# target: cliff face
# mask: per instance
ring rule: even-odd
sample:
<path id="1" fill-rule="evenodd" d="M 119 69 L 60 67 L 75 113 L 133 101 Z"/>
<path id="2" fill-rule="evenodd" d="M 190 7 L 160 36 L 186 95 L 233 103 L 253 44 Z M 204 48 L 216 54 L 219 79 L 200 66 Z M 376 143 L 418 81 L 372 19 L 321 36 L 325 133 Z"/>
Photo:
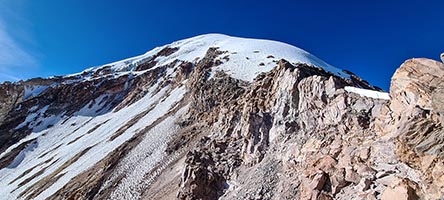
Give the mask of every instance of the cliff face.
<path id="1" fill-rule="evenodd" d="M 444 195 L 442 145 L 442 125 L 444 110 L 442 99 L 444 67 L 442 63 L 426 59 L 413 59 L 405 62 L 394 74 L 389 97 L 350 72 L 338 70 L 302 50 L 276 43 L 208 35 L 181 41 L 155 49 L 145 55 L 69 76 L 2 84 L 0 88 L 0 178 L 1 198 L 46 199 L 419 199 L 437 199 Z"/>

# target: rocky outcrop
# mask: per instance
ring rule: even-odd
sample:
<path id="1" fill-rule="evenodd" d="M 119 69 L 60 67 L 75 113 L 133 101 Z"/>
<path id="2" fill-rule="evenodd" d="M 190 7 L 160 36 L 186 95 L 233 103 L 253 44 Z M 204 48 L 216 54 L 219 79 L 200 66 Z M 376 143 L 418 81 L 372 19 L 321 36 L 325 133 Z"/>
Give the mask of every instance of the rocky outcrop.
<path id="1" fill-rule="evenodd" d="M 332 198 L 343 192 L 342 196 L 355 197 L 359 195 L 375 195 L 375 190 L 369 190 L 375 179 L 375 171 L 370 163 L 370 143 L 375 134 L 372 130 L 375 119 L 385 101 L 359 97 L 358 95 L 346 93 L 342 88 L 351 83 L 344 79 L 330 74 L 318 68 L 302 64 L 296 66 L 281 60 L 276 68 L 270 72 L 259 75 L 252 84 L 239 82 L 223 74 L 217 75 L 211 80 L 198 79 L 188 84 L 200 85 L 191 89 L 193 95 L 192 103 L 196 104 L 189 113 L 193 113 L 187 121 L 205 122 L 198 132 L 204 130 L 204 137 L 187 156 L 181 187 L 178 195 L 179 199 L 213 199 L 217 198 L 238 199 L 252 198 L 267 199 L 286 199 L 300 198 L 305 199 Z M 194 73 L 198 73 L 203 63 L 197 65 Z M 361 193 L 356 193 L 354 188 L 361 188 Z M 200 73 L 207 73 L 203 69 Z"/>
<path id="2" fill-rule="evenodd" d="M 168 56 L 172 54 L 178 50 L 180 48 L 174 48 L 166 47 L 158 52 L 157 54 L 152 57 L 147 61 L 142 63 L 135 68 L 136 71 L 141 71 L 150 69 L 156 65 L 157 63 L 156 59 L 159 57 L 164 56 Z"/>
<path id="3" fill-rule="evenodd" d="M 4 121 L 4 118 L 5 120 L 7 114 L 16 106 L 16 104 L 20 103 L 22 99 L 21 98 L 23 95 L 23 88 L 15 84 L 7 82 L 6 82 L 0 85 L 0 121 Z"/>
<path id="4" fill-rule="evenodd" d="M 306 65 L 292 65 L 282 60 L 273 71 L 258 76 L 253 83 L 245 85 L 237 97 L 237 104 L 212 104 L 211 109 L 195 111 L 201 120 L 209 120 L 207 126 L 209 136 L 195 147 L 197 152 L 186 155 L 188 160 L 205 160 L 201 162 L 187 162 L 178 197 L 182 199 L 213 199 L 217 197 L 224 199 L 380 199 L 416 199 L 421 198 L 434 199 L 443 193 L 439 190 L 440 144 L 440 114 L 429 113 L 431 108 L 439 109 L 439 79 L 423 74 L 418 74 L 419 78 L 399 74 L 405 67 L 405 63 L 395 74 L 392 82 L 391 101 L 366 98 L 342 90 L 350 82 Z M 433 151 L 433 156 L 418 156 L 418 152 L 405 151 L 415 149 L 414 145 L 428 143 L 433 145 L 425 151 Z M 214 91 L 196 98 L 200 100 L 210 98 L 212 102 L 224 101 L 225 95 L 211 95 L 218 92 Z M 203 87 L 207 93 L 213 88 L 223 91 L 224 86 L 210 81 L 211 88 Z M 438 78 L 443 71 L 438 68 L 436 72 L 431 72 Z M 404 83 L 423 79 L 429 77 L 422 83 Z M 208 192 L 203 185 L 211 186 L 212 196 Z M 422 120 L 415 122 L 418 117 L 426 117 L 430 122 Z M 438 62 L 424 60 L 427 66 Z M 232 89 L 240 86 L 223 84 Z M 399 77 L 404 79 L 398 85 Z M 203 108 L 207 106 L 200 105 L 196 107 Z M 225 80 L 222 75 L 218 80 Z M 424 109 L 419 114 L 417 109 Z M 425 139 L 434 136 L 433 140 Z M 429 101 L 423 99 L 429 96 Z"/>
<path id="5" fill-rule="evenodd" d="M 442 78 L 444 75 L 444 64 L 439 62 L 427 59 L 411 59 L 402 64 L 393 76 L 390 89 L 391 100 L 389 105 L 383 134 L 388 134 L 397 140 L 397 147 L 396 152 L 400 160 L 421 172 L 422 179 L 421 186 L 426 198 L 431 199 L 439 199 L 444 193 L 444 177 L 441 172 L 443 169 L 444 144 L 443 131 L 443 113 L 444 82 Z"/>

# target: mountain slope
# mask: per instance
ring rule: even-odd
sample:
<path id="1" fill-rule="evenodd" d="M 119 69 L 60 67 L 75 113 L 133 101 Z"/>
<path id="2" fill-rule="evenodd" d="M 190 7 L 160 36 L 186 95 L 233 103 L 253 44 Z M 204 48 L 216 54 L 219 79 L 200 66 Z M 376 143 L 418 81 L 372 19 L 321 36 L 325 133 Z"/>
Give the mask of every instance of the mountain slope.
<path id="1" fill-rule="evenodd" d="M 209 34 L 183 40 L 151 50 L 143 55 L 95 68 L 88 69 L 78 74 L 1 84 L 0 101 L 0 191 L 2 199 L 92 199 L 235 199 L 258 198 L 262 199 L 327 198 L 335 197 L 340 199 L 380 197 L 394 178 L 380 182 L 383 177 L 396 177 L 419 195 L 423 195 L 410 182 L 426 187 L 417 168 L 407 165 L 390 148 L 396 145 L 392 138 L 379 137 L 389 132 L 386 109 L 390 102 L 387 93 L 381 92 L 350 72 L 337 69 L 301 49 L 280 42 L 232 37 L 218 34 Z"/>

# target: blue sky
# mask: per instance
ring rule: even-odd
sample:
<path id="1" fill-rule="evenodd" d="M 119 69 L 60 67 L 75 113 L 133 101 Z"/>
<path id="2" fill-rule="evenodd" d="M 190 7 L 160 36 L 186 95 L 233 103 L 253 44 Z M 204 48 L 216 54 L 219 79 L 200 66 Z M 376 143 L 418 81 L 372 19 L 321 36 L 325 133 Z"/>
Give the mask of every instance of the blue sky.
<path id="1" fill-rule="evenodd" d="M 285 42 L 304 49 L 336 67 L 349 70 L 376 85 L 388 90 L 391 76 L 396 69 L 404 60 L 414 57 L 424 57 L 439 59 L 439 54 L 444 51 L 444 1 L 384 1 L 380 0 L 368 1 L 322 1 L 318 0 L 304 1 L 277 0 L 269 1 L 232 0 L 218 1 L 151 1 L 135 0 L 131 1 L 103 0 L 0 0 L 0 81 L 24 79 L 40 76 L 60 75 L 79 72 L 89 67 L 108 63 L 141 54 L 155 47 L 181 39 L 207 33 L 222 33 L 235 36 L 269 39 Z"/>

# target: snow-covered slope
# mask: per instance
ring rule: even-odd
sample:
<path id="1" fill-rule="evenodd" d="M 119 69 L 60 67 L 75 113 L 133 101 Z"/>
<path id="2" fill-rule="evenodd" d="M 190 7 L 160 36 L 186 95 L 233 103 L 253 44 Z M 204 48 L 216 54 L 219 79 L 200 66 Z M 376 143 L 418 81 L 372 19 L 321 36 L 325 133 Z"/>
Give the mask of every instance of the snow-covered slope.
<path id="1" fill-rule="evenodd" d="M 279 59 L 284 59 L 292 63 L 305 63 L 320 67 L 337 75 L 347 78 L 350 77 L 341 70 L 330 65 L 313 55 L 299 48 L 280 42 L 268 40 L 242 38 L 229 36 L 221 34 L 206 34 L 178 41 L 164 46 L 158 47 L 142 55 L 108 64 L 103 66 L 110 66 L 112 70 L 115 74 L 126 74 L 130 73 L 139 74 L 142 72 L 136 72 L 136 66 L 148 60 L 165 48 L 177 48 L 179 49 L 167 57 L 161 56 L 156 58 L 157 66 L 161 66 L 169 64 L 177 60 L 190 62 L 194 62 L 204 57 L 207 51 L 211 47 L 216 47 L 225 52 L 218 57 L 224 63 L 212 69 L 215 71 L 223 71 L 231 75 L 232 77 L 247 81 L 252 81 L 256 76 L 262 72 L 270 71 L 276 64 Z M 91 68 L 83 72 L 94 72 L 98 68 Z"/>
<path id="2" fill-rule="evenodd" d="M 328 64 L 304 50 L 284 43 L 266 40 L 238 38 L 219 34 L 207 34 L 175 42 L 152 50 L 143 55 L 85 70 L 81 73 L 31 82 L 16 93 L 22 98 L 11 105 L 13 112 L 7 113 L 3 131 L 13 136 L 7 141 L 17 141 L 0 153 L 0 163 L 7 165 L 0 169 L 0 199 L 12 199 L 23 198 L 33 199 L 60 198 L 58 191 L 69 191 L 71 184 L 86 174 L 93 173 L 92 177 L 105 174 L 108 165 L 113 166 L 114 174 L 107 174 L 98 190 L 100 195 L 113 187 L 108 197 L 114 199 L 137 199 L 162 170 L 180 154 L 169 157 L 165 152 L 167 144 L 180 129 L 178 124 L 181 118 L 188 114 L 190 93 L 194 85 L 187 85 L 191 72 L 207 56 L 210 48 L 217 48 L 218 54 L 211 61 L 212 66 L 208 69 L 209 76 L 204 78 L 211 80 L 217 72 L 222 72 L 245 83 L 251 83 L 259 74 L 273 70 L 278 64 L 280 59 L 284 59 L 295 65 L 301 63 L 323 69 L 316 73 L 334 75 L 351 83 L 350 75 Z M 370 92 L 361 93 L 359 89 L 346 90 L 358 93 L 377 98 L 386 98 L 385 94 Z M 116 154 L 125 157 L 116 159 Z M 93 184 L 93 180 L 86 183 Z"/>
<path id="3" fill-rule="evenodd" d="M 24 150 L 15 160 L 14 163 L 5 168 L 0 171 L 0 199 L 16 199 L 20 193 L 24 192 L 28 194 L 32 193 L 31 187 L 40 181 L 51 181 L 44 178 L 50 177 L 55 173 L 60 175 L 48 188 L 34 197 L 37 199 L 45 199 L 61 188 L 74 177 L 92 166 L 133 136 L 143 128 L 154 123 L 154 121 L 163 116 L 181 99 L 185 92 L 183 87 L 170 92 L 169 94 L 164 94 L 169 88 L 165 88 L 157 94 L 148 93 L 146 96 L 136 103 L 116 112 L 110 112 L 103 115 L 93 116 L 74 115 L 56 123 L 50 128 L 34 132 L 16 144 L 12 146 L 1 155 L 1 157 L 17 146 L 28 141 L 36 140 Z M 89 110 L 93 112 L 99 108 L 95 103 L 92 107 L 88 105 L 82 111 Z M 133 119 L 138 121 L 125 129 L 120 129 Z M 162 137 L 169 137 L 161 134 L 151 139 L 162 141 Z M 112 137 L 118 129 L 125 130 L 115 138 Z M 141 113 L 145 114 L 139 118 L 135 117 Z M 77 158 L 75 162 L 71 162 L 73 158 Z M 63 166 L 70 162 L 69 166 Z"/>

